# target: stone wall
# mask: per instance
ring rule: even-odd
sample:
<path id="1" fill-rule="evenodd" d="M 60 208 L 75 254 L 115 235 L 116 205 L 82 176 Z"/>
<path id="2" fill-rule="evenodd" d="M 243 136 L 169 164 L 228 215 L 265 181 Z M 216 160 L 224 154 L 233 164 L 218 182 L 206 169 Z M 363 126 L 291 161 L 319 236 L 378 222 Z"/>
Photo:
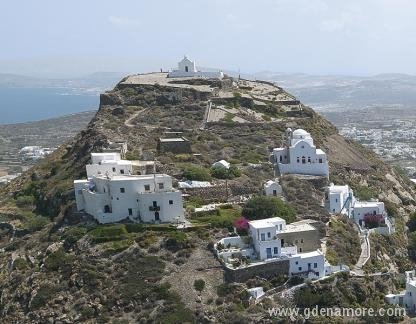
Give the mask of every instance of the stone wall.
<path id="1" fill-rule="evenodd" d="M 302 253 L 314 251 L 320 248 L 319 233 L 317 229 L 314 229 L 309 231 L 294 232 L 284 233 L 279 233 L 279 238 L 283 239 L 285 244 L 296 245 L 298 249 L 298 253 Z"/>
<path id="2" fill-rule="evenodd" d="M 232 269 L 225 267 L 224 279 L 226 283 L 237 282 L 244 282 L 250 279 L 255 277 L 259 277 L 267 279 L 271 279 L 279 274 L 288 275 L 289 273 L 289 260 L 278 260 L 273 262 L 263 263 L 256 265 L 252 265 L 245 268 L 236 269 Z"/>

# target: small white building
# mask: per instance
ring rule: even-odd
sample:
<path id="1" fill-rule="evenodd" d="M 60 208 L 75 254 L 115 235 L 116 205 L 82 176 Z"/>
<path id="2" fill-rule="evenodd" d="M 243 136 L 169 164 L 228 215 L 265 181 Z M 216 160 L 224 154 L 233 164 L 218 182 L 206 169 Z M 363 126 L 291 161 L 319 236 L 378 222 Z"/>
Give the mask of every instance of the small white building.
<path id="1" fill-rule="evenodd" d="M 354 205 L 353 206 L 353 211 L 352 215 L 355 222 L 360 225 L 364 225 L 366 216 L 371 216 L 371 215 L 375 216 L 379 215 L 384 217 L 386 214 L 385 210 L 384 203 L 376 200 L 372 201 L 356 201 Z"/>
<path id="2" fill-rule="evenodd" d="M 178 69 L 173 71 L 169 72 L 168 77 L 170 78 L 191 77 L 210 78 L 214 78 L 221 79 L 225 76 L 224 75 L 222 71 L 215 72 L 217 71 L 210 72 L 206 71 L 198 71 L 196 67 L 196 63 L 190 59 L 185 55 L 183 59 L 178 63 Z"/>
<path id="3" fill-rule="evenodd" d="M 387 294 L 385 297 L 386 302 L 390 304 L 402 306 L 407 310 L 412 313 L 416 313 L 416 277 L 415 270 L 405 272 L 406 278 L 406 290 L 398 294 Z"/>
<path id="4" fill-rule="evenodd" d="M 265 295 L 265 293 L 263 289 L 263 287 L 255 287 L 247 289 L 247 291 L 254 300 L 258 300 L 260 298 Z"/>
<path id="5" fill-rule="evenodd" d="M 310 279 L 320 278 L 325 276 L 325 258 L 323 253 L 319 250 L 315 251 L 297 254 L 290 256 L 289 271 L 289 276 L 304 276 Z"/>
<path id="6" fill-rule="evenodd" d="M 127 174 L 131 172 L 131 165 L 123 163 L 118 153 L 92 154 L 92 165 L 87 165 L 87 171 L 88 179 L 74 181 L 76 203 L 78 211 L 84 211 L 92 216 L 100 223 L 112 223 L 127 219 L 136 222 L 162 222 L 180 222 L 184 221 L 183 201 L 181 192 L 173 188 L 171 177 L 165 174 L 133 175 Z"/>
<path id="7" fill-rule="evenodd" d="M 272 158 L 276 171 L 282 174 L 297 174 L 323 176 L 329 177 L 329 168 L 327 160 L 326 153 L 320 149 L 317 149 L 310 134 L 306 131 L 302 129 L 298 129 L 293 131 L 289 128 L 287 131 L 287 143 L 286 147 L 278 148 L 273 149 Z"/>
<path id="8" fill-rule="evenodd" d="M 228 170 L 230 168 L 231 164 L 225 160 L 222 160 L 218 161 L 212 164 L 212 167 L 217 168 L 223 168 Z"/>
<path id="9" fill-rule="evenodd" d="M 120 153 L 109 152 L 107 153 L 91 153 L 91 164 L 86 165 L 87 177 L 89 179 L 95 176 L 99 176 L 128 175 L 133 173 L 133 168 L 132 161 L 126 160 L 121 159 Z"/>
<path id="10" fill-rule="evenodd" d="M 344 214 L 349 216 L 351 211 L 352 211 L 351 207 L 354 206 L 355 200 L 352 189 L 347 185 L 334 185 L 332 182 L 327 188 L 325 194 L 325 206 L 328 211 L 333 214 Z"/>
<path id="11" fill-rule="evenodd" d="M 389 235 L 395 231 L 393 223 L 385 210 L 384 203 L 377 200 L 367 201 L 360 201 L 355 199 L 352 189 L 348 185 L 340 186 L 331 183 L 327 188 L 325 194 L 325 207 L 330 214 L 344 214 L 353 219 L 356 224 L 361 227 L 366 227 L 370 229 L 370 231 L 385 235 Z"/>
<path id="12" fill-rule="evenodd" d="M 277 177 L 276 179 L 272 180 L 268 180 L 263 186 L 265 195 L 268 196 L 281 196 L 282 194 L 282 187 L 279 183 L 279 181 Z"/>

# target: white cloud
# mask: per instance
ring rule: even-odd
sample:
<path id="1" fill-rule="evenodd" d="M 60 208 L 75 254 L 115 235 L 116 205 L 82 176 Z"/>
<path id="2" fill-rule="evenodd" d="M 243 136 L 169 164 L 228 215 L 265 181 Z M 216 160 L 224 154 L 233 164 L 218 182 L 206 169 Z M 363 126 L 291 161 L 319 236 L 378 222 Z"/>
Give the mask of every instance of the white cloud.
<path id="1" fill-rule="evenodd" d="M 115 26 L 122 27 L 134 27 L 139 25 L 139 21 L 131 18 L 118 16 L 110 16 L 108 19 L 109 23 Z"/>

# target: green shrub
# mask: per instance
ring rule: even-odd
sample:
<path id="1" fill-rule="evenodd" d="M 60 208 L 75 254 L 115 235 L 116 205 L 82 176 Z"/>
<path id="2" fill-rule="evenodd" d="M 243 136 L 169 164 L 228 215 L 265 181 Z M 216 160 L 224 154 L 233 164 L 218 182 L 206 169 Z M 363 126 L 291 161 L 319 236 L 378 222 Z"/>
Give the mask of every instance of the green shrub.
<path id="1" fill-rule="evenodd" d="M 25 224 L 25 228 L 29 230 L 30 231 L 37 231 L 43 228 L 49 223 L 49 219 L 45 217 L 36 215 L 33 215 L 26 220 Z"/>
<path id="2" fill-rule="evenodd" d="M 205 287 L 205 281 L 202 279 L 198 279 L 194 281 L 194 286 L 195 290 L 198 290 L 196 291 L 201 292 Z"/>
<path id="3" fill-rule="evenodd" d="M 209 172 L 206 168 L 202 167 L 195 166 L 191 166 L 186 169 L 183 173 L 184 178 L 188 180 L 203 181 L 211 181 L 211 176 Z"/>
<path id="4" fill-rule="evenodd" d="M 80 239 L 87 233 L 87 229 L 85 227 L 81 227 L 75 226 L 77 227 L 72 227 L 67 230 L 64 234 L 63 237 L 65 240 L 65 244 L 72 245 L 78 241 Z"/>
<path id="5" fill-rule="evenodd" d="M 44 263 L 46 268 L 47 269 L 51 271 L 59 271 L 57 270 L 70 271 L 74 260 L 74 256 L 71 255 L 66 253 L 63 249 L 60 249 L 56 251 L 49 254 Z"/>
<path id="6" fill-rule="evenodd" d="M 127 234 L 128 234 L 127 230 L 124 224 L 118 224 L 114 225 L 101 225 L 87 233 L 92 238 L 94 243 L 100 243 L 118 240 L 121 240 L 127 238 Z"/>
<path id="7" fill-rule="evenodd" d="M 57 290 L 56 288 L 49 285 L 43 285 L 37 290 L 36 294 L 33 298 L 30 305 L 32 309 L 37 309 L 45 305 L 48 301 L 52 299 Z"/>
<path id="8" fill-rule="evenodd" d="M 26 196 L 18 196 L 15 201 L 17 206 L 21 208 L 29 208 L 34 207 L 35 199 L 33 196 L 29 195 L 24 195 Z"/>
<path id="9" fill-rule="evenodd" d="M 231 165 L 229 169 L 227 169 L 223 167 L 217 166 L 219 167 L 212 167 L 211 170 L 211 174 L 214 178 L 221 179 L 233 179 L 237 177 L 241 176 L 241 171 L 235 165 Z"/>
<path id="10" fill-rule="evenodd" d="M 355 197 L 363 201 L 369 200 L 378 196 L 377 192 L 374 188 L 366 186 L 358 186 L 354 188 L 353 187 Z"/>
<path id="11" fill-rule="evenodd" d="M 284 219 L 288 223 L 295 221 L 295 210 L 290 206 L 279 198 L 275 197 L 257 196 L 247 201 L 242 211 L 242 216 L 252 220 L 262 219 L 274 217 L 280 217 Z"/>

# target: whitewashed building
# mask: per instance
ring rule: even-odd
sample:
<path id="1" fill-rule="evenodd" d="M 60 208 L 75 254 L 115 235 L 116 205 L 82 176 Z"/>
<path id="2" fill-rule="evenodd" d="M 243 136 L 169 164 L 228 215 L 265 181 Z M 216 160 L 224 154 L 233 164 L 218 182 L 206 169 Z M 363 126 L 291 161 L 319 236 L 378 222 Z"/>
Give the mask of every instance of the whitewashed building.
<path id="1" fill-rule="evenodd" d="M 355 198 L 352 189 L 347 185 L 335 185 L 331 183 L 327 188 L 325 194 L 325 207 L 330 214 L 344 214 L 353 220 L 356 224 L 362 228 L 368 227 L 372 231 L 381 234 L 389 235 L 395 231 L 393 223 L 386 212 L 384 203 L 377 200 L 365 201 L 360 201 Z"/>
<path id="2" fill-rule="evenodd" d="M 293 131 L 289 128 L 287 131 L 287 144 L 285 147 L 273 149 L 272 158 L 276 171 L 282 174 L 297 174 L 323 176 L 329 177 L 329 168 L 326 153 L 320 149 L 317 149 L 311 136 L 307 131 L 300 129 Z"/>
<path id="3" fill-rule="evenodd" d="M 386 302 L 390 304 L 397 305 L 404 307 L 408 311 L 412 313 L 416 313 L 416 276 L 415 270 L 405 272 L 406 278 L 406 290 L 398 294 L 387 294 L 385 297 Z"/>
<path id="4" fill-rule="evenodd" d="M 128 175 L 133 173 L 133 168 L 132 161 L 126 160 L 121 159 L 120 153 L 109 152 L 107 153 L 91 153 L 91 164 L 86 164 L 87 178 L 91 178 L 95 176 L 101 176 Z"/>
<path id="5" fill-rule="evenodd" d="M 136 175 L 126 174 L 132 171 L 124 164 L 118 159 L 120 155 L 110 153 L 92 155 L 92 164 L 87 167 L 88 179 L 74 181 L 76 203 L 78 211 L 84 211 L 92 216 L 100 223 L 112 223 L 127 219 L 136 222 L 162 223 L 167 222 L 180 222 L 184 221 L 183 201 L 181 192 L 173 188 L 170 175 L 162 174 Z"/>
<path id="6" fill-rule="evenodd" d="M 225 160 L 221 160 L 219 161 L 218 161 L 212 164 L 212 167 L 217 168 L 229 169 L 231 165 L 231 164 Z"/>
<path id="7" fill-rule="evenodd" d="M 344 214 L 349 216 L 352 209 L 351 207 L 354 206 L 355 200 L 352 189 L 347 185 L 334 185 L 332 182 L 327 188 L 325 194 L 325 206 L 328 211 L 333 214 Z"/>
<path id="8" fill-rule="evenodd" d="M 169 72 L 168 77 L 171 78 L 190 77 L 213 78 L 221 79 L 225 76 L 222 71 L 198 71 L 196 67 L 196 63 L 190 59 L 185 55 L 183 59 L 178 63 L 178 68 L 175 70 Z"/>
<path id="9" fill-rule="evenodd" d="M 234 256 L 238 254 L 255 262 L 265 263 L 284 261 L 289 262 L 288 276 L 300 276 L 312 279 L 320 278 L 325 276 L 326 263 L 325 258 L 322 252 L 316 249 L 312 251 L 302 252 L 302 249 L 295 244 L 288 242 L 292 237 L 294 242 L 298 242 L 299 246 L 304 246 L 303 244 L 312 231 L 316 232 L 316 229 L 309 224 L 302 222 L 287 225 L 285 220 L 278 217 L 256 220 L 248 222 L 249 243 L 246 243 L 241 237 L 237 236 L 225 238 L 219 241 L 215 246 L 217 250 L 217 254 L 225 263 L 232 262 Z M 217 246 L 228 247 L 223 250 Z"/>
<path id="10" fill-rule="evenodd" d="M 282 194 L 282 187 L 279 183 L 279 181 L 277 177 L 276 179 L 272 180 L 268 180 L 263 186 L 264 194 L 267 196 L 281 196 Z"/>

